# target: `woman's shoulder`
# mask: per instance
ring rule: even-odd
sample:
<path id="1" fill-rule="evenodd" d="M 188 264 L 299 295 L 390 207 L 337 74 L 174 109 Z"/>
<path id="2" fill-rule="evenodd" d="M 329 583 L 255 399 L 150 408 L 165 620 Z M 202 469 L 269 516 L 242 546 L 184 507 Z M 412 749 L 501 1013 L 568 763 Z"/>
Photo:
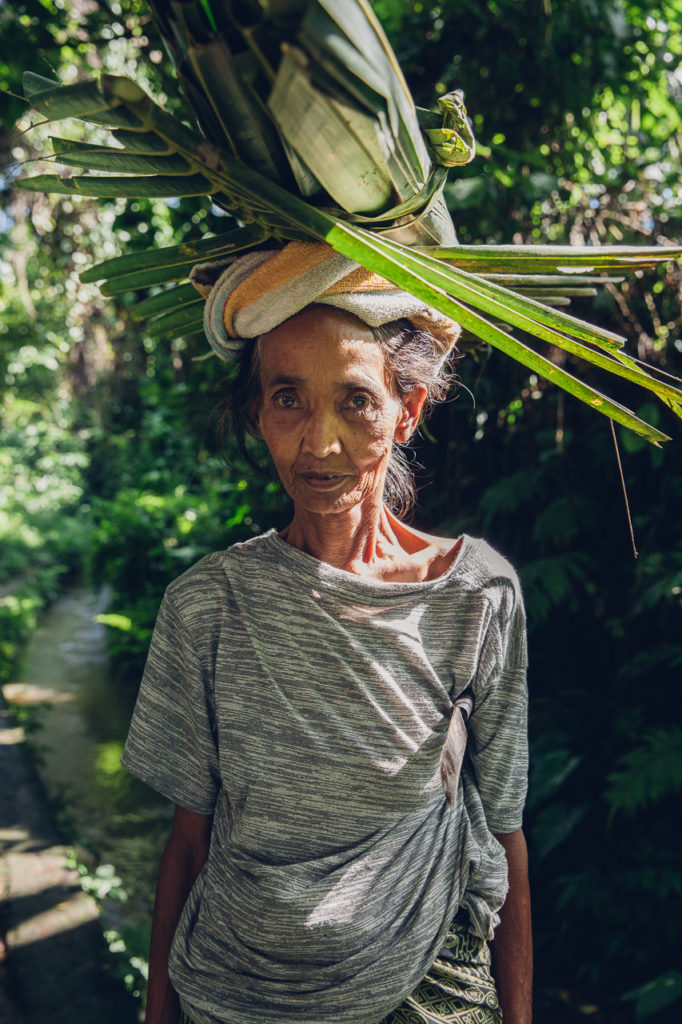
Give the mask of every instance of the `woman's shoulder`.
<path id="1" fill-rule="evenodd" d="M 230 589 L 230 578 L 233 572 L 238 571 L 245 559 L 249 560 L 267 548 L 269 539 L 273 531 L 268 532 L 234 544 L 226 548 L 207 554 L 171 582 L 166 589 L 166 598 L 180 606 L 200 600 L 209 600 L 219 592 L 223 594 Z"/>
<path id="2" fill-rule="evenodd" d="M 482 598 L 490 607 L 506 618 L 523 608 L 522 592 L 518 574 L 508 559 L 484 539 L 464 534 L 457 552 L 457 556 L 448 572 L 443 576 L 443 584 L 454 588 L 457 593 L 465 593 Z"/>
<path id="3" fill-rule="evenodd" d="M 428 555 L 431 560 L 432 570 L 428 578 L 435 579 L 448 576 L 477 588 L 506 583 L 517 589 L 519 585 L 517 573 L 507 558 L 484 539 L 465 534 L 455 538 L 426 533 L 401 523 L 401 542 L 409 551 L 412 558 Z"/>
<path id="4" fill-rule="evenodd" d="M 480 583 L 511 582 L 516 588 L 519 584 L 517 572 L 507 557 L 482 538 L 465 535 L 466 542 L 467 566 L 471 574 L 477 578 Z"/>

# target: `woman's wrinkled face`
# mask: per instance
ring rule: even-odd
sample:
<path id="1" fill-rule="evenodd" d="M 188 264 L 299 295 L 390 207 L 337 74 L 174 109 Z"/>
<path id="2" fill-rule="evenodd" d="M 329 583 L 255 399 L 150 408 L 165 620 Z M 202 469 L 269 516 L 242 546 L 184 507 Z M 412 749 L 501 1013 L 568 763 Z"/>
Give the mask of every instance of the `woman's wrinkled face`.
<path id="1" fill-rule="evenodd" d="M 416 425 L 418 414 L 399 398 L 387 373 L 383 353 L 368 327 L 351 315 L 318 305 L 310 307 L 262 337 L 259 341 L 261 396 L 256 415 L 259 431 L 267 445 L 283 485 L 298 507 L 315 513 L 340 512 L 368 499 L 380 503 L 386 470 L 394 438 L 404 442 Z"/>

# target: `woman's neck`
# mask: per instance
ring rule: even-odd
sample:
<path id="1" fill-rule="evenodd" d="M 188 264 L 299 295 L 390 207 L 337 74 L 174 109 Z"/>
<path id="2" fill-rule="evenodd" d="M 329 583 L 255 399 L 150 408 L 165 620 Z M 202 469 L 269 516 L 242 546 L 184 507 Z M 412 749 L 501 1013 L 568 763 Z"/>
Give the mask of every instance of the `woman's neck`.
<path id="1" fill-rule="evenodd" d="M 383 504 L 369 509 L 356 506 L 345 512 L 332 514 L 320 514 L 296 509 L 292 523 L 280 534 L 288 543 L 321 561 L 348 572 L 367 577 L 385 580 L 408 581 L 435 578 L 447 569 L 456 556 L 460 542 L 427 536 L 407 526 L 395 517 Z"/>
<path id="2" fill-rule="evenodd" d="M 341 569 L 363 575 L 371 575 L 370 567 L 375 563 L 387 523 L 383 505 L 368 508 L 357 506 L 340 513 L 320 514 L 295 508 L 293 520 L 282 533 L 283 538 L 290 544 L 320 560 Z"/>

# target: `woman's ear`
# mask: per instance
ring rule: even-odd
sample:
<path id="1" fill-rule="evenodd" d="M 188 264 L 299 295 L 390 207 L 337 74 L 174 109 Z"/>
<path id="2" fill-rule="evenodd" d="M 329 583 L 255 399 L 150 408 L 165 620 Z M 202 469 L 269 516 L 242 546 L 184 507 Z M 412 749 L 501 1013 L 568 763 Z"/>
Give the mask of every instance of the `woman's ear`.
<path id="1" fill-rule="evenodd" d="M 422 385 L 416 385 L 409 393 L 402 398 L 402 411 L 395 430 L 395 439 L 400 443 L 406 443 L 418 427 L 422 409 L 427 395 L 427 389 Z"/>

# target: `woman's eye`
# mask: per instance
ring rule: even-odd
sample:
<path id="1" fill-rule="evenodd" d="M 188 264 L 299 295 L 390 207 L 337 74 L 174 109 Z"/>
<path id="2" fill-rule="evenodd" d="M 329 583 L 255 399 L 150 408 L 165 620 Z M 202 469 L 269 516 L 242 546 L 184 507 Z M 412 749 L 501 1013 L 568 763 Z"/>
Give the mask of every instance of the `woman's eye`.
<path id="1" fill-rule="evenodd" d="M 367 409 L 370 405 L 370 399 L 368 395 L 361 393 L 350 396 L 348 405 L 354 410 L 361 411 Z"/>
<path id="2" fill-rule="evenodd" d="M 287 392 L 274 395 L 274 404 L 280 408 L 287 409 L 296 408 L 298 404 L 294 395 Z"/>

